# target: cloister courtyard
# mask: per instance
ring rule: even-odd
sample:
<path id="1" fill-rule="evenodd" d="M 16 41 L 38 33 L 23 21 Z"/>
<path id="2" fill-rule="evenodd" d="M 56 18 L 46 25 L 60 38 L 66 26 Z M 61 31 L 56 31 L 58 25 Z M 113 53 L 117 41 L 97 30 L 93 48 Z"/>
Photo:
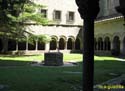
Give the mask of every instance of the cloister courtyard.
<path id="1" fill-rule="evenodd" d="M 95 6 L 91 6 L 93 11 L 95 7 L 95 13 L 90 12 L 90 7 L 82 6 L 91 3 L 88 0 L 84 3 L 78 3 L 72 0 L 21 0 L 1 0 L 0 3 L 0 91 L 81 91 L 88 86 L 96 91 L 108 91 L 112 89 L 110 86 L 123 86 L 121 87 L 116 87 L 112 90 L 123 91 L 125 88 L 125 26 L 125 20 L 124 11 L 124 7 L 123 0 L 96 0 Z M 91 14 L 97 13 L 100 6 L 100 12 L 92 16 Z M 92 83 L 93 79 L 87 79 L 93 77 L 94 79 L 94 84 Z M 88 82 L 90 84 L 84 84 L 84 82 Z M 87 8 L 88 12 L 81 10 L 86 10 Z M 122 15 L 119 10 L 123 12 Z M 95 69 L 93 71 L 93 64 Z M 86 18 L 83 20 L 80 18 Z M 96 7 L 97 4 L 100 5 Z M 83 16 L 85 12 L 85 17 Z M 94 77 L 92 76 L 94 72 Z"/>
<path id="2" fill-rule="evenodd" d="M 77 65 L 64 67 L 62 66 L 31 66 L 32 62 L 37 62 L 39 63 L 43 61 L 44 59 L 44 54 L 36 55 L 26 55 L 22 56 L 14 55 L 0 55 L 0 87 L 1 85 L 0 89 L 6 91 L 60 91 L 77 91 L 81 90 L 82 86 L 82 54 L 74 54 L 64 53 L 64 54 L 63 58 L 64 62 L 73 62 L 77 63 Z M 118 57 L 99 56 L 95 56 L 95 60 L 94 65 L 95 65 L 94 78 L 94 85 L 99 84 L 100 84 L 106 81 L 120 76 L 124 74 L 125 74 L 125 69 L 124 71 L 125 65 L 125 59 L 117 58 Z M 2 87 L 3 85 L 3 89 Z"/>

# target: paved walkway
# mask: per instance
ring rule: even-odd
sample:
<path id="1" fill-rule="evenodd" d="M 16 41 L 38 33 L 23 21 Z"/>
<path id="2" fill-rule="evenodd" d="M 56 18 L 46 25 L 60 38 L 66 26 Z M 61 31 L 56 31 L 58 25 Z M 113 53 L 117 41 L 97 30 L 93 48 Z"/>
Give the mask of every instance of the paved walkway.
<path id="1" fill-rule="evenodd" d="M 31 63 L 31 67 L 32 66 L 45 67 L 68 67 L 77 66 L 78 65 L 77 62 L 71 62 L 73 61 L 69 62 L 63 62 L 65 63 L 61 66 L 45 66 L 44 63 L 41 63 L 37 62 Z"/>

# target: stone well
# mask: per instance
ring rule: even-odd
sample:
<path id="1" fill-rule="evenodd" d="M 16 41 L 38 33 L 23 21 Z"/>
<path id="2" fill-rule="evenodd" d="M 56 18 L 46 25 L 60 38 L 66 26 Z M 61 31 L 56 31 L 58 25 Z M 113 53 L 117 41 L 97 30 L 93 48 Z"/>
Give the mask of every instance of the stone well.
<path id="1" fill-rule="evenodd" d="M 49 66 L 59 66 L 63 65 L 63 53 L 57 52 L 47 52 L 49 53 L 45 53 L 44 56 L 44 61 L 45 61 L 44 65 Z"/>

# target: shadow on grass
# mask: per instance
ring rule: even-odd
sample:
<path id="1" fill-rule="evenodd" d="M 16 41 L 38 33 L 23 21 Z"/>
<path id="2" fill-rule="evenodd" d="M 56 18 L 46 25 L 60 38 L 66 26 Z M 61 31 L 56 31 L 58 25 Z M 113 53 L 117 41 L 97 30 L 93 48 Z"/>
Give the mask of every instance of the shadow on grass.
<path id="1" fill-rule="evenodd" d="M 30 62 L 28 61 L 22 61 L 16 60 L 18 61 L 12 60 L 1 60 L 0 58 L 0 67 L 7 66 L 28 66 Z"/>
<path id="2" fill-rule="evenodd" d="M 97 84 L 102 83 L 106 81 L 114 78 L 123 75 L 121 74 L 125 74 L 125 61 L 121 61 L 111 60 L 95 60 L 94 63 L 94 84 Z M 80 62 L 79 63 L 82 67 L 82 62 Z"/>
<path id="3" fill-rule="evenodd" d="M 36 55 L 6 55 L 2 54 L 4 55 L 0 54 L 0 57 L 8 57 L 12 58 L 17 57 L 23 57 L 34 56 L 38 56 Z"/>
<path id="4" fill-rule="evenodd" d="M 94 73 L 95 77 L 94 76 L 95 80 L 95 84 L 101 83 L 106 81 L 110 79 L 112 79 L 119 76 L 123 74 L 125 74 L 125 69 L 124 71 L 125 67 L 125 62 L 123 61 L 109 60 L 105 60 L 103 61 L 95 61 L 94 67 L 94 71 L 95 75 Z"/>
<path id="5" fill-rule="evenodd" d="M 82 62 L 78 62 L 79 66 L 71 67 L 61 67 L 57 68 L 55 67 L 51 68 L 47 67 L 39 68 L 41 67 L 27 67 L 17 68 L 19 67 L 12 69 L 0 69 L 0 70 L 4 72 L 1 72 L 0 75 L 2 76 L 0 79 L 0 81 L 4 83 L 9 85 L 10 87 L 9 89 L 12 91 L 13 88 L 14 90 L 15 91 L 80 91 L 82 82 L 81 75 L 82 74 L 70 74 L 64 73 L 65 71 L 78 72 L 82 72 Z M 95 61 L 95 74 L 94 81 L 95 79 L 95 84 L 104 82 L 110 79 L 117 77 L 117 76 L 110 75 L 110 73 L 123 74 L 125 74 L 125 62 L 112 60 L 103 60 L 99 61 Z M 24 66 L 28 65 L 29 62 L 25 61 L 21 61 L 17 60 L 18 61 L 10 60 L 0 60 L 0 66 Z M 11 84 L 14 83 L 16 84 Z"/>

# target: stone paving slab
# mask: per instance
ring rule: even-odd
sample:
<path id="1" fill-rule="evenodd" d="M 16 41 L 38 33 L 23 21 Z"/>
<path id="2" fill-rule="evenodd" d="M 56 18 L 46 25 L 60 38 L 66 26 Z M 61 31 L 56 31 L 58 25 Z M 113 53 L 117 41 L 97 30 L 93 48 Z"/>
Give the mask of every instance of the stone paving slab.
<path id="1" fill-rule="evenodd" d="M 76 62 L 71 62 L 73 61 L 69 62 L 64 62 L 64 64 L 60 66 L 45 66 L 44 63 L 36 62 L 32 62 L 31 65 L 32 66 L 45 67 L 68 67 L 77 66 L 79 64 Z"/>

